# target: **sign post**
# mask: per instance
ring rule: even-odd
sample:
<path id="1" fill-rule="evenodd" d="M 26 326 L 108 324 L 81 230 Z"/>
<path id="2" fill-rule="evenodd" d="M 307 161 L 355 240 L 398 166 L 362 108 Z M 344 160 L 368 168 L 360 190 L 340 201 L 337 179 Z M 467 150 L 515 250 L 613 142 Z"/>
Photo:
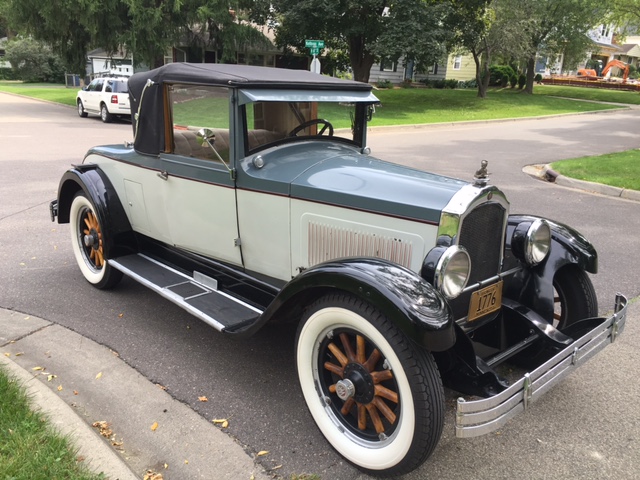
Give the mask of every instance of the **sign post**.
<path id="1" fill-rule="evenodd" d="M 324 48 L 324 40 L 305 40 L 305 47 L 310 49 L 310 53 L 314 57 L 311 63 L 310 67 L 310 71 L 315 73 L 320 74 L 321 69 L 321 65 L 319 60 L 316 56 L 320 54 L 320 49 Z"/>

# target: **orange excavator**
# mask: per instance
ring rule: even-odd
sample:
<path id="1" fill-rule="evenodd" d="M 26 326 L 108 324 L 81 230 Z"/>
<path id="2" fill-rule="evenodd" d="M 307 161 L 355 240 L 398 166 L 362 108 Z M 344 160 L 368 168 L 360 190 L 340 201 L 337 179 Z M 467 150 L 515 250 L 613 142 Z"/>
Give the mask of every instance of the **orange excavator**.
<path id="1" fill-rule="evenodd" d="M 606 76 L 610 69 L 614 67 L 620 68 L 623 72 L 623 78 L 622 83 L 626 83 L 627 79 L 629 75 L 629 65 L 619 60 L 610 60 L 607 64 L 603 69 L 601 73 L 602 77 Z"/>

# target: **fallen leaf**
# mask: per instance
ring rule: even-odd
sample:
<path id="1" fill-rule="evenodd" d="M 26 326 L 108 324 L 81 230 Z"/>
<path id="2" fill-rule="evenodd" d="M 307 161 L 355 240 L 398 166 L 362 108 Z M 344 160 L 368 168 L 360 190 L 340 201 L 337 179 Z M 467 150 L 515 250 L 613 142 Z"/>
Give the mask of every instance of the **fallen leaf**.
<path id="1" fill-rule="evenodd" d="M 154 431 L 158 428 L 158 423 L 156 422 L 154 422 L 151 427 L 151 430 Z"/>
<path id="2" fill-rule="evenodd" d="M 143 480 L 163 480 L 163 475 L 152 470 L 147 470 L 143 476 Z"/>
<path id="3" fill-rule="evenodd" d="M 74 390 L 73 393 L 74 395 L 78 395 L 78 391 L 76 390 Z"/>
<path id="4" fill-rule="evenodd" d="M 255 480 L 255 476 L 253 474 L 251 475 L 249 480 Z"/>
<path id="5" fill-rule="evenodd" d="M 102 372 L 99 372 L 96 376 L 96 377 L 94 378 L 99 379 L 102 377 Z"/>
<path id="6" fill-rule="evenodd" d="M 168 469 L 169 467 L 170 466 L 166 463 L 164 463 L 164 469 Z"/>
<path id="7" fill-rule="evenodd" d="M 37 258 L 35 257 L 31 257 L 31 260 L 35 260 Z"/>
<path id="8" fill-rule="evenodd" d="M 39 371 L 44 370 L 44 367 L 38 366 L 32 368 L 33 371 Z"/>
<path id="9" fill-rule="evenodd" d="M 57 375 L 51 374 L 49 376 L 48 374 L 47 381 L 49 382 L 54 379 L 57 378 Z"/>
<path id="10" fill-rule="evenodd" d="M 17 352 L 19 353 L 15 353 L 15 355 L 16 357 L 24 355 L 24 352 Z"/>
<path id="11" fill-rule="evenodd" d="M 111 437 L 113 433 L 108 422 L 104 421 L 97 421 L 92 424 L 92 426 L 98 428 L 99 430 L 100 435 L 104 437 L 109 438 Z"/>
<path id="12" fill-rule="evenodd" d="M 59 385 L 57 388 L 58 391 L 62 391 L 63 389 L 62 385 Z"/>
<path id="13" fill-rule="evenodd" d="M 23 266 L 25 266 L 25 264 L 26 263 L 22 262 L 18 265 Z"/>
<path id="14" fill-rule="evenodd" d="M 119 319 L 120 318 L 123 318 L 124 314 L 122 313 L 118 314 Z"/>
<path id="15" fill-rule="evenodd" d="M 257 456 L 263 456 L 268 454 L 270 452 L 268 451 L 262 450 L 264 451 L 259 451 L 257 454 Z"/>
<path id="16" fill-rule="evenodd" d="M 185 460 L 184 463 L 187 464 L 190 462 L 187 460 Z"/>
<path id="17" fill-rule="evenodd" d="M 30 318 L 30 316 L 28 316 L 23 319 L 25 320 L 29 320 Z"/>
<path id="18" fill-rule="evenodd" d="M 198 399 L 201 402 L 208 402 L 208 398 L 205 396 L 199 396 Z M 4 354 L 8 356 L 10 355 L 8 354 Z"/>
<path id="19" fill-rule="evenodd" d="M 229 423 L 227 419 L 214 419 L 211 421 L 215 424 L 220 424 L 221 428 L 227 428 L 229 425 Z"/>
<path id="20" fill-rule="evenodd" d="M 7 352 L 3 354 L 7 357 L 10 357 L 11 355 L 11 353 Z"/>
<path id="21" fill-rule="evenodd" d="M 278 465 L 270 469 L 270 470 L 274 470 L 281 469 L 283 465 L 281 464 L 279 465 Z"/>
<path id="22" fill-rule="evenodd" d="M 156 386 L 162 390 L 166 391 L 167 389 L 168 388 L 160 384 L 155 384 Z"/>

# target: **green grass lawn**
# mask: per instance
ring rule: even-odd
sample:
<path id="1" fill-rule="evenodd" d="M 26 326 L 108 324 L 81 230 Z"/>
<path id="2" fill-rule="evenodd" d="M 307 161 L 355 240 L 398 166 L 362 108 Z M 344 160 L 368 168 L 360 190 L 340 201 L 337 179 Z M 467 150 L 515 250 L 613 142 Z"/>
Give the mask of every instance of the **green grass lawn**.
<path id="1" fill-rule="evenodd" d="M 22 95 L 38 99 L 74 106 L 76 105 L 76 94 L 80 88 L 67 88 L 63 85 L 43 84 L 25 84 L 18 82 L 0 82 L 0 91 Z"/>
<path id="2" fill-rule="evenodd" d="M 31 410 L 23 389 L 0 368 L 0 479 L 39 479 L 96 480 L 104 479 L 104 475 L 93 475 L 76 457 L 75 450 L 71 447 L 68 440 L 58 434 L 50 427 L 41 414 Z"/>
<path id="3" fill-rule="evenodd" d="M 599 101 L 619 103 L 625 104 L 640 105 L 640 92 L 612 90 L 592 88 L 568 86 L 550 85 L 536 85 L 534 88 L 534 95 L 554 96 L 593 101 Z"/>
<path id="4" fill-rule="evenodd" d="M 640 149 L 634 149 L 624 152 L 578 158 L 556 162 L 551 165 L 555 171 L 569 177 L 629 189 L 640 191 Z"/>

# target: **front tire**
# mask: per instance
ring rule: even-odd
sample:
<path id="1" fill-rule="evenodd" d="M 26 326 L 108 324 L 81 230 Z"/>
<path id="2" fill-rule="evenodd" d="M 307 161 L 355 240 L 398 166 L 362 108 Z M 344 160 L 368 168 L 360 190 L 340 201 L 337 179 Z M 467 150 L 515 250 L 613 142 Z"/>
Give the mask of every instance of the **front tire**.
<path id="1" fill-rule="evenodd" d="M 95 287 L 101 289 L 109 289 L 116 285 L 122 278 L 122 273 L 109 265 L 105 258 L 103 249 L 105 231 L 99 220 L 93 205 L 83 192 L 78 192 L 72 202 L 70 210 L 71 242 L 77 263 L 85 279 Z"/>
<path id="2" fill-rule="evenodd" d="M 113 120 L 113 115 L 109 113 L 108 109 L 106 105 L 107 104 L 102 103 L 101 106 L 100 114 L 101 118 L 104 123 L 111 123 Z"/>
<path id="3" fill-rule="evenodd" d="M 598 316 L 598 306 L 596 293 L 588 274 L 580 268 L 574 265 L 568 265 L 556 272 L 553 282 L 554 294 L 554 326 L 561 331 L 578 321 L 584 319 Z"/>
<path id="4" fill-rule="evenodd" d="M 438 369 L 431 355 L 413 344 L 386 316 L 364 301 L 346 294 L 332 294 L 321 298 L 308 308 L 299 327 L 296 342 L 296 361 L 301 388 L 308 407 L 318 427 L 329 442 L 342 456 L 362 469 L 376 475 L 400 475 L 414 470 L 430 456 L 440 438 L 444 420 L 444 396 Z"/>
<path id="5" fill-rule="evenodd" d="M 83 106 L 82 100 L 78 99 L 77 104 L 78 115 L 82 118 L 86 118 L 88 115 Z"/>

